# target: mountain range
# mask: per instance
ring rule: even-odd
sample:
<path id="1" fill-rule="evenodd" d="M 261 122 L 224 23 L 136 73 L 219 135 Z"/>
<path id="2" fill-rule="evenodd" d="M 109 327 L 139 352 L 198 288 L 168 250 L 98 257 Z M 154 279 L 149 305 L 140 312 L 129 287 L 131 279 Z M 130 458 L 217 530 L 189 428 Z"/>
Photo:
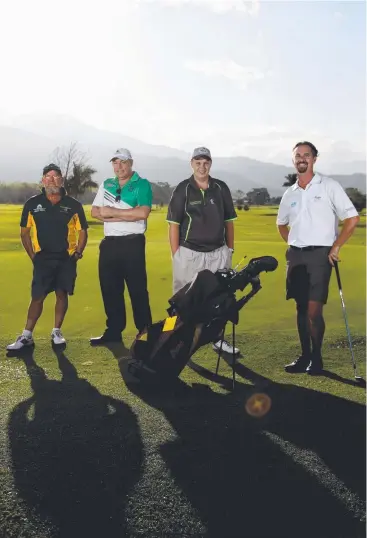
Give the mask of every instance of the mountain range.
<path id="1" fill-rule="evenodd" d="M 131 150 L 134 160 L 134 167 L 140 175 L 154 182 L 166 182 L 173 186 L 191 174 L 190 156 L 188 152 L 166 146 L 150 144 L 122 134 L 103 130 L 86 124 L 67 116 L 50 115 L 46 116 L 27 115 L 14 118 L 9 125 L 0 125 L 0 183 L 27 182 L 33 183 L 39 180 L 43 166 L 49 163 L 57 147 L 68 146 L 73 142 L 77 143 L 79 149 L 87 155 L 89 164 L 98 170 L 93 178 L 99 183 L 111 174 L 110 158 L 118 147 L 126 147 Z M 286 175 L 295 171 L 292 166 L 264 162 L 246 157 L 214 157 L 211 174 L 227 182 L 232 191 L 238 189 L 247 192 L 253 188 L 266 187 L 272 196 L 280 196 L 284 191 L 283 183 Z M 344 162 L 343 170 L 354 170 L 355 173 L 330 174 L 330 170 L 324 171 L 319 167 L 318 172 L 330 175 L 341 183 L 344 188 L 355 187 L 366 193 L 365 161 Z"/>

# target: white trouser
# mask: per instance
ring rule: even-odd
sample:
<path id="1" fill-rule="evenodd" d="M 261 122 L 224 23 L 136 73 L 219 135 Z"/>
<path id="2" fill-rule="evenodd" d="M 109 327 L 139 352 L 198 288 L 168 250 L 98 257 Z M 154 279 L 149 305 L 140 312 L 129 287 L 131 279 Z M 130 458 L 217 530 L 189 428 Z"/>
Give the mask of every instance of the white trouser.
<path id="1" fill-rule="evenodd" d="M 231 267 L 232 261 L 232 253 L 226 245 L 210 252 L 199 252 L 180 246 L 173 257 L 173 294 L 177 293 L 182 287 L 192 280 L 199 271 L 207 269 L 213 272 L 213 273 L 220 269 L 227 269 Z"/>

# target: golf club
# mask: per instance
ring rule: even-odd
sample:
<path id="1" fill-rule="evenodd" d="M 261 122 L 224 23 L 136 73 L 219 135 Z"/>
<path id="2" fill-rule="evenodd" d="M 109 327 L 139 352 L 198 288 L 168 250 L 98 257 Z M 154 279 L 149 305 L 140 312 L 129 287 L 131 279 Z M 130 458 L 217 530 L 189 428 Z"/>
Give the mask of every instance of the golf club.
<path id="1" fill-rule="evenodd" d="M 335 270 L 339 291 L 342 307 L 346 328 L 348 339 L 349 347 L 351 355 L 354 372 L 355 381 L 359 384 L 364 384 L 365 382 L 362 377 L 357 375 L 357 368 L 352 345 L 352 341 L 349 327 L 347 317 L 346 309 L 344 300 L 343 296 L 342 287 L 339 269 L 337 261 L 334 261 Z"/>

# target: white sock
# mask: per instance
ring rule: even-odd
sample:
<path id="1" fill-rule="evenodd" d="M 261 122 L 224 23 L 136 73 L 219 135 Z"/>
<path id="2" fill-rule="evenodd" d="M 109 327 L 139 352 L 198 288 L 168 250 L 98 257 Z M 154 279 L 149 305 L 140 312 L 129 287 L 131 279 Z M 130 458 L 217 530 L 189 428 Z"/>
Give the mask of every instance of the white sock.
<path id="1" fill-rule="evenodd" d="M 22 336 L 25 336 L 27 338 L 31 338 L 32 336 L 32 331 L 31 331 L 24 329 L 22 333 Z"/>
<path id="2" fill-rule="evenodd" d="M 53 334 L 55 331 L 59 331 L 61 329 L 59 328 L 53 328 L 52 331 Z"/>

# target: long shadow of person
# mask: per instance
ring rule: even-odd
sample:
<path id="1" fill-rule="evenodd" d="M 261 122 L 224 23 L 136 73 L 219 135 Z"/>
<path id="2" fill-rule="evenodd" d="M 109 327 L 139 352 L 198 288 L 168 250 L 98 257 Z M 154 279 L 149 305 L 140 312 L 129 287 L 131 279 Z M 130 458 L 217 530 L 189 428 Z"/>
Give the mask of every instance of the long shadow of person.
<path id="1" fill-rule="evenodd" d="M 188 386 L 180 380 L 157 386 L 130 382 L 125 363 L 120 361 L 120 371 L 129 389 L 149 405 L 161 410 L 177 433 L 176 439 L 161 446 L 161 453 L 176 482 L 198 513 L 207 530 L 207 537 L 286 538 L 290 537 L 339 538 L 355 538 L 365 536 L 363 492 L 364 482 L 365 413 L 363 406 L 309 389 L 274 383 L 240 365 L 236 365 L 236 372 L 251 381 L 253 385 L 238 384 L 235 393 L 219 394 L 202 385 Z M 259 420 L 246 413 L 244 404 L 254 392 L 266 393 L 272 400 L 271 411 Z M 226 383 L 232 381 L 202 369 L 201 373 Z"/>
<path id="2" fill-rule="evenodd" d="M 352 491 L 356 492 L 361 498 L 365 498 L 365 465 L 366 443 L 366 410 L 365 406 L 325 393 L 291 384 L 282 384 L 274 382 L 240 363 L 236 363 L 235 372 L 244 379 L 253 383 L 255 393 L 263 390 L 272 400 L 272 410 L 263 422 L 263 427 L 282 438 L 291 442 L 302 449 L 313 450 L 329 468 L 333 470 L 342 481 Z M 352 381 L 326 371 L 325 377 L 354 386 L 356 391 L 365 391 L 364 387 L 357 385 Z M 205 377 L 212 378 L 212 373 L 202 368 L 200 373 Z M 228 379 L 221 378 L 222 382 L 228 385 Z"/>
<path id="3" fill-rule="evenodd" d="M 87 381 L 78 377 L 77 370 L 62 351 L 56 353 L 62 376 L 61 381 L 48 379 L 43 369 L 36 364 L 32 352 L 23 357 L 34 394 L 14 408 L 9 417 L 8 428 L 15 485 L 20 495 L 26 502 L 27 506 L 53 529 L 53 536 L 65 538 L 97 537 L 120 538 L 126 533 L 125 519 L 129 493 L 141 475 L 142 459 L 142 444 L 136 416 L 127 405 L 113 398 L 103 395 Z"/>

